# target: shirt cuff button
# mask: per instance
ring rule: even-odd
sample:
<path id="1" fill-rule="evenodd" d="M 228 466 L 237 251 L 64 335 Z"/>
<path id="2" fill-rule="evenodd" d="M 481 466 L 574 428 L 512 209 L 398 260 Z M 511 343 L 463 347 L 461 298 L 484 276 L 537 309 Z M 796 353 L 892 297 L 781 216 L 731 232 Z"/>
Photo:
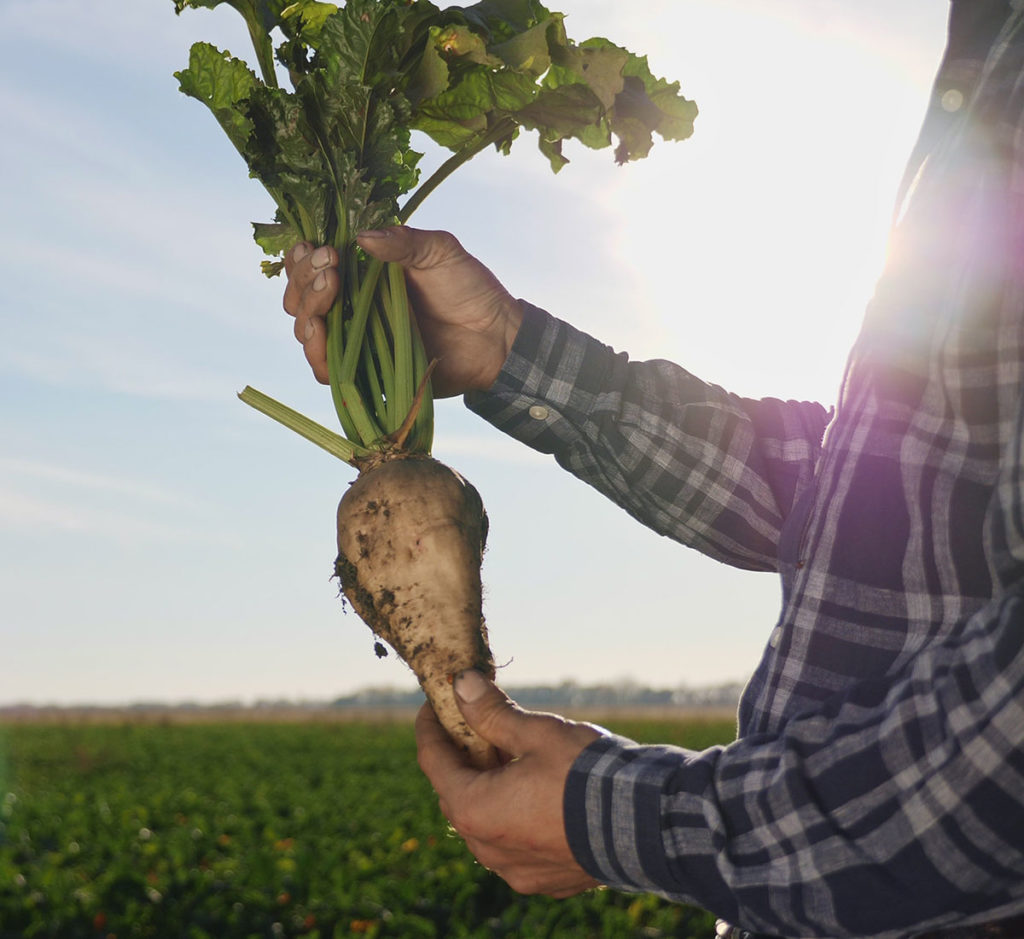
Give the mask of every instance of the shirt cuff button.
<path id="1" fill-rule="evenodd" d="M 534 419 L 539 421 L 543 421 L 547 419 L 549 415 L 549 408 L 539 405 L 535 405 L 529 408 L 529 416 Z"/>

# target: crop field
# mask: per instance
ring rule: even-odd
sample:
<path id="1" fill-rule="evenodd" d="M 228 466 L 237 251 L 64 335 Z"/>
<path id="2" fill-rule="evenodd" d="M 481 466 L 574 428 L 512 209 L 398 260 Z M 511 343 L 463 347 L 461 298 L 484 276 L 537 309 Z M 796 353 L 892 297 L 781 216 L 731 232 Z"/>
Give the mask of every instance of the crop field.
<path id="1" fill-rule="evenodd" d="M 412 727 L 404 722 L 230 723 L 153 724 L 123 723 L 0 726 L 0 939 L 129 939 L 233 939 L 237 937 L 452 937 L 679 937 L 707 939 L 713 932 L 711 916 L 650 897 L 595 891 L 567 901 L 521 897 L 476 864 L 460 840 L 448 833 L 432 791 L 417 769 Z M 637 740 L 678 743 L 698 748 L 732 739 L 730 720 L 606 721 L 606 725 Z"/>

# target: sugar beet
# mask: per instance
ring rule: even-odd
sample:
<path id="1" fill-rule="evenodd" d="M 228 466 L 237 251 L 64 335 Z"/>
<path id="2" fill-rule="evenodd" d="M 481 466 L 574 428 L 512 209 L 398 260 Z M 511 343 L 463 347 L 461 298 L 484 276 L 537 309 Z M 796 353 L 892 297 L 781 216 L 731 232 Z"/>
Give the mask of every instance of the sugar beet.
<path id="1" fill-rule="evenodd" d="M 443 726 L 477 765 L 491 765 L 495 759 L 494 750 L 465 724 L 455 700 L 451 677 L 467 668 L 477 668 L 493 678 L 494 668 L 482 613 L 480 568 L 487 534 L 487 519 L 478 491 L 455 471 L 430 457 L 403 453 L 365 464 L 339 504 L 337 517 L 338 551 L 336 570 L 345 596 L 366 624 L 411 667 Z"/>

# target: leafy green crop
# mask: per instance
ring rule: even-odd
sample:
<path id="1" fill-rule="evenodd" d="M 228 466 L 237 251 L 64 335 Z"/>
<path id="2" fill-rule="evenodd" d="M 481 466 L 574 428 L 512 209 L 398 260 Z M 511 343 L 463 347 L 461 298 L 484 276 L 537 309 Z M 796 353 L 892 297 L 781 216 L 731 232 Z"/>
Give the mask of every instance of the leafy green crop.
<path id="1" fill-rule="evenodd" d="M 655 136 L 678 141 L 691 135 L 697 107 L 679 94 L 679 86 L 653 76 L 645 60 L 599 37 L 578 44 L 567 38 L 562 17 L 533 0 L 483 0 L 471 6 L 440 9 L 427 0 L 350 0 L 341 7 L 319 0 L 174 0 L 176 11 L 229 4 L 244 17 L 253 42 L 259 75 L 245 62 L 202 42 L 192 46 L 188 67 L 176 74 L 183 92 L 205 103 L 276 205 L 274 220 L 253 225 L 256 240 L 270 257 L 262 269 L 271 277 L 282 270 L 281 256 L 299 240 L 332 245 L 339 251 L 342 289 L 328 320 L 328 361 L 333 398 L 346 440 L 248 388 L 241 397 L 351 463 L 373 451 L 400 447 L 429 453 L 432 435 L 428 364 L 410 311 L 401 272 L 365 258 L 353 243 L 359 231 L 405 222 L 426 197 L 459 166 L 491 145 L 506 154 L 523 129 L 536 132 L 540 150 L 557 173 L 564 165 L 563 143 L 572 138 L 594 149 L 612 147 L 619 164 L 648 155 Z M 421 131 L 454 155 L 421 185 L 417 165 L 422 155 L 411 147 L 411 132 Z M 277 73 L 287 74 L 290 90 L 280 85 Z"/>
<path id="2" fill-rule="evenodd" d="M 0 939 L 298 939 L 339 939 L 362 936 L 380 939 L 595 939 L 612 936 L 628 939 L 711 939 L 714 918 L 697 910 L 652 897 L 595 891 L 564 901 L 518 895 L 475 862 L 461 840 L 448 834 L 429 783 L 416 769 L 414 732 L 408 723 L 150 724 L 0 726 L 0 750 L 8 750 L 12 772 L 0 788 Z M 613 723 L 614 729 L 640 739 L 703 746 L 732 739 L 734 726 L 682 720 L 645 726 Z"/>

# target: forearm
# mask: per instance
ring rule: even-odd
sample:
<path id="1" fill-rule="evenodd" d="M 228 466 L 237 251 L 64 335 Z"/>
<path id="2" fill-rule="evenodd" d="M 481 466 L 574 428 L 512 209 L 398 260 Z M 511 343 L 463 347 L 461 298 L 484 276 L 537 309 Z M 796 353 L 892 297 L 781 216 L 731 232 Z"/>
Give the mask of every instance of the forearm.
<path id="1" fill-rule="evenodd" d="M 744 399 L 701 381 L 669 361 L 635 362 L 534 308 L 526 307 L 526 318 L 502 372 L 489 391 L 466 396 L 469 407 L 511 435 L 542 452 L 553 454 L 559 464 L 612 499 L 650 528 L 738 567 L 774 569 L 778 534 L 796 493 L 810 481 L 828 415 L 819 405 Z"/>
<path id="2" fill-rule="evenodd" d="M 652 891 L 706 907 L 734 924 L 777 935 L 897 937 L 962 919 L 987 920 L 1024 911 L 1024 590 L 1019 590 L 972 619 L 959 640 L 922 652 L 910 670 L 895 678 L 864 683 L 793 720 L 776 736 L 754 737 L 698 754 L 671 748 L 636 747 L 622 740 L 597 741 L 575 763 L 565 794 L 567 833 L 578 862 L 593 876 L 614 886 Z"/>

